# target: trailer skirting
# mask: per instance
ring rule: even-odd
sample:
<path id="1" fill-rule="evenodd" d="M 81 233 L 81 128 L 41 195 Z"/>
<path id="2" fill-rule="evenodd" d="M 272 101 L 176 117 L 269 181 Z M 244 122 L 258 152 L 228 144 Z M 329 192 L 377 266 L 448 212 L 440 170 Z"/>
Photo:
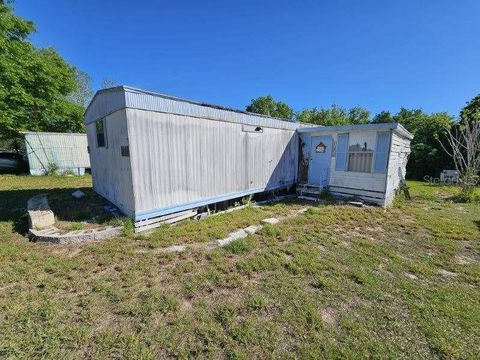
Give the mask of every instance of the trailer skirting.
<path id="1" fill-rule="evenodd" d="M 183 204 L 166 207 L 142 212 L 136 213 L 134 219 L 135 221 L 139 221 L 149 219 L 174 213 L 187 210 L 204 206 L 250 195 L 267 191 L 280 190 L 278 189 L 288 188 L 294 185 L 295 182 L 290 183 L 278 185 L 262 188 L 255 188 L 242 191 L 208 198 Z"/>

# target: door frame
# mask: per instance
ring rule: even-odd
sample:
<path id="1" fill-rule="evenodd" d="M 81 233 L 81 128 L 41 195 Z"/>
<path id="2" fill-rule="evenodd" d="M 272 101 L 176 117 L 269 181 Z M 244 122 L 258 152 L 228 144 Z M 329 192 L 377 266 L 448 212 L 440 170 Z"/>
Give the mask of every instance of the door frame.
<path id="1" fill-rule="evenodd" d="M 333 137 L 330 135 L 311 135 L 310 142 L 310 154 L 309 159 L 310 161 L 307 180 L 309 184 L 314 184 L 320 186 L 328 186 L 330 178 L 331 165 L 333 148 Z M 323 174 L 319 174 L 319 183 L 311 181 L 312 177 L 311 176 L 313 168 L 314 157 L 316 153 L 315 150 L 316 143 L 320 138 L 320 142 L 322 138 L 327 139 L 330 143 L 330 149 L 327 149 L 325 156 L 328 154 L 328 162 L 327 173 L 326 178 L 322 178 Z"/>

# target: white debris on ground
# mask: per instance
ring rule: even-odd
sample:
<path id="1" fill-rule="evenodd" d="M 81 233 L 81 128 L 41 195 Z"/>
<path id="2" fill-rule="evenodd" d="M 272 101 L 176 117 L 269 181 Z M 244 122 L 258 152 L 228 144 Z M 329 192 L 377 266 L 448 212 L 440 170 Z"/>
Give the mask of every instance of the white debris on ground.
<path id="1" fill-rule="evenodd" d="M 260 225 L 251 225 L 246 228 L 243 230 L 249 234 L 253 234 L 260 230 L 263 227 Z"/>
<path id="2" fill-rule="evenodd" d="M 264 224 L 269 224 L 273 225 L 279 223 L 280 221 L 279 219 L 275 218 L 266 218 L 268 219 L 264 219 L 260 222 Z"/>
<path id="3" fill-rule="evenodd" d="M 354 201 L 350 201 L 346 203 L 349 205 L 350 205 L 358 207 L 363 207 L 364 205 L 364 203 L 362 202 Z"/>
<path id="4" fill-rule="evenodd" d="M 230 233 L 228 237 L 224 239 L 218 240 L 217 241 L 218 246 L 222 247 L 238 239 L 244 238 L 248 236 L 248 233 L 243 229 L 238 230 L 238 231 Z"/>
<path id="5" fill-rule="evenodd" d="M 86 196 L 84 192 L 80 190 L 77 190 L 75 191 L 71 194 L 75 199 L 80 199 Z"/>
<path id="6" fill-rule="evenodd" d="M 165 249 L 165 252 L 179 252 L 177 253 L 184 252 L 186 250 L 186 246 L 184 245 L 174 245 Z"/>

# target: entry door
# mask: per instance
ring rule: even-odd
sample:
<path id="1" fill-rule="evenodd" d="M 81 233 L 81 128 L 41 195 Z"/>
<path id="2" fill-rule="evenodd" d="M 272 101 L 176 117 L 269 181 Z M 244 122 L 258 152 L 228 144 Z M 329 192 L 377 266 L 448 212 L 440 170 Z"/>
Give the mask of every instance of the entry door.
<path id="1" fill-rule="evenodd" d="M 328 186 L 330 171 L 330 167 L 332 151 L 332 136 L 311 136 L 311 142 L 310 161 L 308 175 L 308 180 L 309 184 L 324 186 Z"/>

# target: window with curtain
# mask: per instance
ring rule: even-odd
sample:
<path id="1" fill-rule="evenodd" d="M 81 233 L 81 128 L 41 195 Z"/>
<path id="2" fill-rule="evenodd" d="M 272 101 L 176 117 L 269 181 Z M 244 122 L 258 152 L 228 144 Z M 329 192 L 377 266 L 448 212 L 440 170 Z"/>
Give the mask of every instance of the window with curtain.
<path id="1" fill-rule="evenodd" d="M 375 151 L 370 148 L 373 144 L 369 144 L 366 142 L 354 144 L 350 144 L 349 133 L 338 134 L 336 157 L 335 171 L 341 171 L 362 172 L 366 173 L 377 172 L 386 172 L 388 161 L 390 142 L 390 132 L 386 131 L 377 132 L 375 147 Z"/>
<path id="2" fill-rule="evenodd" d="M 373 154 L 373 150 L 368 149 L 368 145 L 365 141 L 362 145 L 358 144 L 353 145 L 349 146 L 348 159 L 348 171 L 359 172 L 371 172 L 372 166 Z"/>

